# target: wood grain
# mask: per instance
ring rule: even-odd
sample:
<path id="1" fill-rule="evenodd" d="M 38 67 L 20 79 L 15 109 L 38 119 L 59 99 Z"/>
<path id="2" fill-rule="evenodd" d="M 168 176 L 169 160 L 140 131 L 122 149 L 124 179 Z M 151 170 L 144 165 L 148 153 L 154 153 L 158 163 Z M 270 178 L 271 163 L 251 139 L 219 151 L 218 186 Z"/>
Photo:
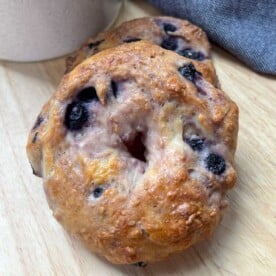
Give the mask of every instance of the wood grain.
<path id="1" fill-rule="evenodd" d="M 53 218 L 46 201 L 40 179 L 33 176 L 24 151 L 28 132 L 43 104 L 54 91 L 62 76 L 64 69 L 64 59 L 27 64 L 0 62 L 0 215 L 0 275 L 148 275 L 276 275 L 276 269 L 276 195 L 275 191 L 276 179 L 276 78 L 256 74 L 219 48 L 215 47 L 213 51 L 214 62 L 223 88 L 237 103 L 240 109 L 240 128 L 236 164 L 239 176 L 237 186 L 229 193 L 230 205 L 222 222 L 211 240 L 199 244 L 179 255 L 173 256 L 167 261 L 151 265 L 144 269 L 128 266 L 114 266 L 87 251 L 78 241 L 68 236 Z M 143 1 L 128 1 L 118 21 L 151 14 L 159 13 Z"/>

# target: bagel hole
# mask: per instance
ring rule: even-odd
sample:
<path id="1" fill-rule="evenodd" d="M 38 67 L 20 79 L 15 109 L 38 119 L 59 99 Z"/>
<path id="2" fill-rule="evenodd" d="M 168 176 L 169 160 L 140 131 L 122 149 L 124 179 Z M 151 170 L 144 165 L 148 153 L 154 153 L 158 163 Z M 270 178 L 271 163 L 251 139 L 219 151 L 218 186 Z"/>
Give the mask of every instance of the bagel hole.
<path id="1" fill-rule="evenodd" d="M 137 132 L 133 140 L 123 141 L 128 151 L 132 157 L 139 160 L 143 162 L 146 162 L 146 159 L 145 154 L 146 148 L 143 142 L 144 134 L 141 132 Z"/>

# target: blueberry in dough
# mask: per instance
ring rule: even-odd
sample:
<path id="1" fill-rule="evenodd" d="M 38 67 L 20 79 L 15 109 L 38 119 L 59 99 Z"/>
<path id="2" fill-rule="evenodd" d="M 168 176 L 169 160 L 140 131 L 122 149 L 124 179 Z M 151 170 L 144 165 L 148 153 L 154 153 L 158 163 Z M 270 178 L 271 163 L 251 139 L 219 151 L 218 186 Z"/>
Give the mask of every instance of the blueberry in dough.
<path id="1" fill-rule="evenodd" d="M 104 190 L 102 187 L 98 187 L 96 188 L 95 188 L 93 192 L 93 196 L 96 198 L 98 198 L 103 194 Z"/>
<path id="2" fill-rule="evenodd" d="M 174 24 L 169 23 L 165 23 L 163 26 L 165 32 L 175 32 L 177 30 L 176 26 L 172 25 Z"/>
<path id="3" fill-rule="evenodd" d="M 141 261 L 141 262 L 134 263 L 133 265 L 137 266 L 138 267 L 143 267 L 143 268 L 147 266 L 147 263 Z"/>
<path id="4" fill-rule="evenodd" d="M 96 89 L 93 87 L 88 87 L 86 88 L 85 88 L 79 92 L 78 97 L 77 95 L 78 100 L 85 102 L 90 102 L 94 100 L 97 101 L 99 101 L 99 99 L 97 95 Z"/>
<path id="5" fill-rule="evenodd" d="M 205 160 L 206 168 L 210 171 L 216 175 L 220 175 L 221 174 L 225 171 L 226 167 L 225 161 L 223 157 L 219 155 L 214 153 L 210 153 Z"/>
<path id="6" fill-rule="evenodd" d="M 104 40 L 99 40 L 88 44 L 88 48 L 91 49 L 92 49 L 100 45 Z"/>
<path id="7" fill-rule="evenodd" d="M 115 81 L 111 81 L 111 86 L 112 92 L 115 98 L 117 98 L 118 94 L 118 86 L 116 82 Z"/>
<path id="8" fill-rule="evenodd" d="M 73 102 L 67 106 L 65 117 L 65 121 L 64 122 L 66 127 L 70 130 L 72 130 L 72 131 L 81 129 L 88 119 L 88 113 L 87 109 L 83 103 L 79 102 Z"/>
<path id="9" fill-rule="evenodd" d="M 199 138 L 195 137 L 197 138 L 192 138 L 188 139 L 190 138 L 185 139 L 185 140 L 190 147 L 195 151 L 201 151 L 203 149 L 204 145 L 205 139 Z"/>
<path id="10" fill-rule="evenodd" d="M 43 122 L 44 118 L 42 116 L 38 116 L 36 121 L 33 127 L 33 130 L 37 129 L 41 124 Z"/>
<path id="11" fill-rule="evenodd" d="M 34 137 L 33 135 L 32 143 L 35 143 L 37 139 L 38 136 L 38 132 L 35 132 Z"/>
<path id="12" fill-rule="evenodd" d="M 169 50 L 175 51 L 177 49 L 178 45 L 178 41 L 177 37 L 171 36 L 167 37 L 163 40 L 163 41 L 161 45 L 162 48 Z"/>
<path id="13" fill-rule="evenodd" d="M 205 57 L 201 52 L 192 50 L 191 48 L 186 48 L 188 49 L 181 50 L 180 49 L 177 53 L 182 56 L 192 59 L 196 60 L 201 61 L 205 59 Z"/>
<path id="14" fill-rule="evenodd" d="M 182 76 L 189 80 L 190 81 L 194 82 L 197 76 L 201 76 L 202 74 L 196 70 L 193 64 L 191 63 L 187 64 L 186 64 L 179 68 L 178 70 Z"/>
<path id="15" fill-rule="evenodd" d="M 136 42 L 142 40 L 139 38 L 127 38 L 123 40 L 123 42 L 128 43 Z"/>

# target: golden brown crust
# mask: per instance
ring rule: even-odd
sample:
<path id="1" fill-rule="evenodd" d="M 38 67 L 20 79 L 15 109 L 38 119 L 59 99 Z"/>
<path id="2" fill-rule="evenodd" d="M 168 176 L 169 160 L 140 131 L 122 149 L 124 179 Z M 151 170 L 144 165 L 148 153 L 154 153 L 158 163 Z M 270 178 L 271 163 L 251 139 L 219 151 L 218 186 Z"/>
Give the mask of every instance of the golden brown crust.
<path id="1" fill-rule="evenodd" d="M 100 34 L 94 38 L 89 38 L 87 42 L 83 44 L 81 48 L 73 54 L 68 57 L 66 61 L 66 72 L 69 72 L 87 58 L 103 50 L 117 46 L 133 39 L 141 39 L 150 41 L 155 44 L 161 45 L 164 40 L 169 37 L 176 37 L 180 40 L 179 45 L 175 51 L 178 52 L 182 49 L 190 48 L 201 53 L 206 58 L 199 62 L 203 63 L 204 70 L 202 70 L 203 76 L 216 86 L 218 81 L 217 80 L 216 73 L 212 62 L 210 59 L 210 45 L 207 37 L 204 31 L 197 26 L 193 25 L 188 21 L 166 16 L 158 16 L 154 17 L 148 17 L 140 18 L 125 22 L 116 28 L 107 31 Z M 164 25 L 169 23 L 178 28 L 174 31 L 164 31 Z"/>
<path id="2" fill-rule="evenodd" d="M 80 238 L 93 251 L 105 257 L 113 263 L 135 263 L 140 261 L 151 262 L 161 260 L 173 253 L 181 251 L 198 241 L 210 236 L 220 220 L 227 203 L 224 193 L 236 182 L 236 172 L 232 166 L 236 145 L 238 126 L 238 110 L 235 104 L 220 90 L 214 87 L 200 76 L 194 83 L 183 77 L 178 71 L 181 66 L 192 63 L 199 72 L 205 64 L 185 58 L 145 41 L 139 41 L 103 51 L 87 59 L 64 77 L 60 85 L 48 104 L 47 120 L 39 131 L 36 143 L 32 142 L 35 130 L 30 133 L 27 149 L 30 162 L 43 176 L 45 192 L 50 206 L 56 218 L 67 230 Z M 87 109 L 94 114 L 88 125 L 80 130 L 74 132 L 67 129 L 63 123 L 67 106 L 87 84 L 95 86 L 100 102 L 89 104 Z M 127 132 L 136 134 L 137 130 L 145 133 L 146 161 L 137 160 L 131 156 L 122 143 Z M 216 152 L 225 158 L 226 168 L 222 174 L 216 175 L 209 171 L 204 164 L 204 159 L 211 152 Z M 196 130 L 206 141 L 204 150 L 200 152 L 192 150 L 181 136 Z M 111 90 L 110 84 L 112 80 L 117 82 L 119 91 L 117 97 L 110 96 Z M 98 198 L 93 197 L 93 192 L 96 187 L 103 187 L 103 194 Z"/>

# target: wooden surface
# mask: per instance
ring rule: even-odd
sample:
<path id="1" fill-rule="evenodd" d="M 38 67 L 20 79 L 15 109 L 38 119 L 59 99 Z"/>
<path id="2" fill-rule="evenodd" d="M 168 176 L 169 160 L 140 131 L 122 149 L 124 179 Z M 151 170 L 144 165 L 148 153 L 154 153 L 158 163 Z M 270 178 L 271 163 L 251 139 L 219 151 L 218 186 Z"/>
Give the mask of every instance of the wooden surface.
<path id="1" fill-rule="evenodd" d="M 257 75 L 221 49 L 214 48 L 213 57 L 223 89 L 236 101 L 240 109 L 240 128 L 236 164 L 239 176 L 237 186 L 229 193 L 230 205 L 222 222 L 212 239 L 197 245 L 182 254 L 171 257 L 168 261 L 150 265 L 146 269 L 136 268 L 132 266 L 114 266 L 90 253 L 77 241 L 66 234 L 52 216 L 47 204 L 40 179 L 33 176 L 25 152 L 25 146 L 27 135 L 42 105 L 50 96 L 59 82 L 64 70 L 64 59 L 55 60 L 42 63 L 24 64 L 0 62 L 0 229 L 0 275 L 180 275 L 276 275 L 276 203 L 276 105 L 276 78 Z M 120 21 L 147 14 L 157 14 L 156 10 L 146 5 L 144 1 L 129 2 L 120 17 Z"/>

